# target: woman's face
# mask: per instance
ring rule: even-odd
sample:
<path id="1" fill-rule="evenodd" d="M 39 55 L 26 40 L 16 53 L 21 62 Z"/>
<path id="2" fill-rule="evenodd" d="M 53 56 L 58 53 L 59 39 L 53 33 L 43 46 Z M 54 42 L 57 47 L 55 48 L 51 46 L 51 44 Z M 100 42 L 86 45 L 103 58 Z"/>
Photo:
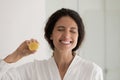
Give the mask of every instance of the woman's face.
<path id="1" fill-rule="evenodd" d="M 63 50 L 61 51 L 65 50 L 66 51 L 67 50 L 72 51 L 73 48 L 77 45 L 78 35 L 78 27 L 76 23 L 72 18 L 68 16 L 63 16 L 65 17 L 62 17 L 57 21 L 55 25 L 50 39 L 54 41 L 53 42 L 55 48 L 53 49 L 58 50 Z"/>

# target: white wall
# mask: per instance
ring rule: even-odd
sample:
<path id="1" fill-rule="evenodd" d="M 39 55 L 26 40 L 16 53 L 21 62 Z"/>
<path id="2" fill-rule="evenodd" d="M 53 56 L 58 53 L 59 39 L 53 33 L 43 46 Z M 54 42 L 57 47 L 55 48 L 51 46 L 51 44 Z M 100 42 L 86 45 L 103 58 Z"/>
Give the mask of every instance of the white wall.
<path id="1" fill-rule="evenodd" d="M 46 51 L 47 47 L 46 46 L 48 45 L 43 45 L 46 44 L 46 43 L 43 37 L 44 29 L 43 31 L 45 20 L 45 1 L 43 0 L 0 0 L 0 46 L 1 44 L 0 51 L 0 58 L 3 58 L 14 51 L 23 41 L 29 39 L 33 38 L 37 39 L 40 43 L 40 47 L 38 51 L 35 55 L 30 56 L 22 60 L 20 60 L 22 61 L 18 64 L 31 61 L 36 58 L 37 59 L 44 59 L 48 57 L 49 56 Z M 42 44 L 43 42 L 44 44 Z"/>
<path id="2" fill-rule="evenodd" d="M 77 10 L 77 2 L 79 1 L 75 0 L 46 0 L 46 14 L 48 18 L 53 12 L 54 12 L 59 9 L 64 7 L 69 8 L 76 10 Z"/>
<path id="3" fill-rule="evenodd" d="M 106 44 L 107 44 L 106 48 L 107 46 L 106 51 L 106 61 L 107 65 L 106 63 L 107 72 L 106 79 L 109 80 L 120 80 L 120 0 L 106 0 Z"/>

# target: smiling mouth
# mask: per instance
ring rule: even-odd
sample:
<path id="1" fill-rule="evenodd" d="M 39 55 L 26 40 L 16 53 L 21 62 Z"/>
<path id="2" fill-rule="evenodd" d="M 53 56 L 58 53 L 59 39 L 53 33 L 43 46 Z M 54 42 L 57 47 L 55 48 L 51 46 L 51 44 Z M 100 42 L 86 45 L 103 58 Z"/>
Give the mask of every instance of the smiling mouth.
<path id="1" fill-rule="evenodd" d="M 65 45 L 69 45 L 73 42 L 71 41 L 66 41 L 60 40 L 60 44 L 61 43 Z"/>

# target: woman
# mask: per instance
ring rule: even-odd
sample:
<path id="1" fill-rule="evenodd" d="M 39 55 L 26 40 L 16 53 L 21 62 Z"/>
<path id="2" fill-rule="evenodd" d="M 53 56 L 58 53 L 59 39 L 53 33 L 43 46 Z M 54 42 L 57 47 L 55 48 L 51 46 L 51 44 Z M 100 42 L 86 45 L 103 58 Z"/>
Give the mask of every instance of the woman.
<path id="1" fill-rule="evenodd" d="M 28 48 L 28 44 L 29 46 L 30 42 L 35 42 L 39 43 L 37 41 L 33 39 L 24 41 L 17 49 L 16 51 L 9 55 L 3 60 L 0 61 L 0 80 L 10 80 L 8 79 L 15 80 L 103 80 L 101 68 L 94 63 L 87 61 L 79 57 L 75 52 L 78 49 L 82 42 L 85 34 L 84 27 L 82 20 L 78 13 L 72 10 L 63 8 L 59 10 L 52 14 L 47 23 L 45 27 L 45 37 L 53 51 L 53 57 L 49 58 L 51 59 L 40 61 L 36 61 L 29 63 L 26 64 L 16 68 L 12 68 L 10 67 L 11 63 L 17 62 L 19 60 L 23 57 L 34 53 L 37 51 L 30 51 Z"/>

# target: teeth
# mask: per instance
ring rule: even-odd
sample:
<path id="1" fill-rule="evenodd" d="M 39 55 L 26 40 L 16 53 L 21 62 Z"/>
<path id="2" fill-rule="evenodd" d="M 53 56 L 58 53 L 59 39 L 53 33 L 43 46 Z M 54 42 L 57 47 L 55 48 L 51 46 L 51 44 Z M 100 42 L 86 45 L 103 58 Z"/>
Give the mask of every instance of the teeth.
<path id="1" fill-rule="evenodd" d="M 70 44 L 70 41 L 60 41 L 64 44 Z"/>

